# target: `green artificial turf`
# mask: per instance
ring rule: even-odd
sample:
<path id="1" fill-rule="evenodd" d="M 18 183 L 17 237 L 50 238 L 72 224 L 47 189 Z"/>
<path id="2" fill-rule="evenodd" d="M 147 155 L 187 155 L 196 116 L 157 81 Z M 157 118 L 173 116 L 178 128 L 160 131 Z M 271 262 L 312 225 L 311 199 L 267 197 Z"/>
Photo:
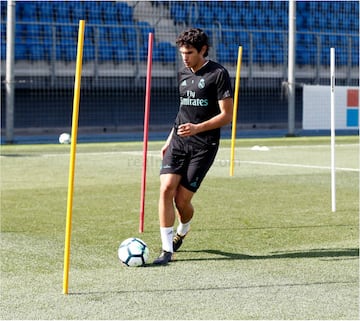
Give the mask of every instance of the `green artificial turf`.
<path id="1" fill-rule="evenodd" d="M 162 142 L 149 142 L 144 233 L 138 233 L 142 163 L 142 143 L 77 144 L 73 206 L 69 283 L 69 295 L 63 295 L 64 248 L 70 152 L 70 145 L 25 145 L 1 146 L 1 292 L 0 319 L 259 319 L 359 319 L 359 137 L 338 137 L 336 141 L 336 212 L 331 212 L 330 137 L 309 138 L 250 139 L 237 140 L 234 177 L 229 177 L 230 141 L 223 140 L 215 162 L 194 199 L 195 214 L 190 232 L 176 256 L 177 260 L 164 267 L 151 266 L 151 262 L 159 253 L 161 247 L 157 214 L 160 157 L 159 152 Z M 145 267 L 127 268 L 121 266 L 117 257 L 117 248 L 121 241 L 131 236 L 140 237 L 148 244 L 150 251 L 149 263 Z M 252 150 L 253 146 L 267 146 L 267 151 Z"/>

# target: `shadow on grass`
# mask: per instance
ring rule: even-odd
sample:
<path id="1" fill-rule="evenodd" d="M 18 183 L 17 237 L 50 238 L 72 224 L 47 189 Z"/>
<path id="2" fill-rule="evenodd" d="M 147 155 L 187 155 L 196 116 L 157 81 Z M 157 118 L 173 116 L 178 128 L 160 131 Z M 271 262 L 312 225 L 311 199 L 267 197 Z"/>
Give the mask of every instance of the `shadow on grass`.
<path id="1" fill-rule="evenodd" d="M 359 248 L 349 248 L 347 249 L 314 249 L 306 251 L 282 252 L 274 252 L 268 255 L 251 255 L 226 252 L 217 250 L 205 249 L 207 250 L 188 251 L 190 250 L 179 251 L 179 253 L 204 253 L 213 255 L 217 255 L 217 257 L 194 258 L 180 259 L 176 259 L 176 261 L 194 261 L 217 260 L 254 260 L 275 259 L 298 258 L 330 258 L 334 259 L 343 258 L 354 258 L 359 257 Z"/>
<path id="2" fill-rule="evenodd" d="M 198 257 L 183 259 L 175 259 L 175 262 L 169 264 L 176 264 L 176 261 L 191 262 L 191 261 L 234 260 L 256 260 L 275 259 L 298 258 L 316 258 L 339 259 L 355 259 L 359 257 L 359 248 L 348 248 L 346 249 L 313 249 L 306 251 L 282 252 L 277 252 L 267 255 L 251 255 L 232 253 L 216 250 L 209 249 L 192 251 L 190 250 L 183 250 L 178 253 L 188 253 L 201 254 L 208 254 L 212 257 Z M 213 291 L 235 289 L 245 289 L 283 287 L 296 287 L 311 286 L 334 285 L 350 285 L 357 284 L 359 280 L 330 280 L 315 282 L 283 283 L 267 284 L 257 284 L 222 286 L 206 286 L 198 288 L 194 287 L 181 289 L 175 288 L 146 289 L 142 290 L 137 289 L 131 290 L 105 291 L 95 291 L 71 293 L 69 295 L 102 295 L 106 293 L 124 294 L 129 293 L 138 293 L 142 292 L 147 293 L 179 292 L 204 291 Z M 146 268 L 162 268 L 164 267 L 147 263 Z"/>

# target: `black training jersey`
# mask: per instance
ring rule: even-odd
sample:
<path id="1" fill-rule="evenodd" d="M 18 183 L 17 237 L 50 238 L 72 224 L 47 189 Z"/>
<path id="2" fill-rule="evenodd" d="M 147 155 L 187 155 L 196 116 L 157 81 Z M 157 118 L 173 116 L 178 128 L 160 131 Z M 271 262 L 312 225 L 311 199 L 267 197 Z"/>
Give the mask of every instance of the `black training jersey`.
<path id="1" fill-rule="evenodd" d="M 207 120 L 215 116 L 220 113 L 218 101 L 232 96 L 232 91 L 230 78 L 226 69 L 218 63 L 209 60 L 204 66 L 194 73 L 190 68 L 183 68 L 179 73 L 178 78 L 179 82 L 180 106 L 175 122 L 175 129 L 180 125 L 188 122 L 196 124 Z M 186 138 L 189 141 L 203 143 L 217 142 L 220 138 L 220 128 L 208 131 Z"/>

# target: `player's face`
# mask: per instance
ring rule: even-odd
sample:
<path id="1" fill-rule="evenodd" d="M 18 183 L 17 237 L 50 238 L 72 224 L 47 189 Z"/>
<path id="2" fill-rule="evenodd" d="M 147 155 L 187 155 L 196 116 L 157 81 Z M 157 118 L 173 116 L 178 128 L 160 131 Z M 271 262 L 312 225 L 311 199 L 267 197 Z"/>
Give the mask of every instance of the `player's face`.
<path id="1" fill-rule="evenodd" d="M 204 63 L 205 62 L 204 53 L 206 51 L 206 47 L 205 45 L 199 53 L 194 47 L 190 46 L 183 46 L 179 48 L 180 53 L 182 57 L 183 62 L 186 67 L 190 68 L 194 71 L 198 70 Z"/>

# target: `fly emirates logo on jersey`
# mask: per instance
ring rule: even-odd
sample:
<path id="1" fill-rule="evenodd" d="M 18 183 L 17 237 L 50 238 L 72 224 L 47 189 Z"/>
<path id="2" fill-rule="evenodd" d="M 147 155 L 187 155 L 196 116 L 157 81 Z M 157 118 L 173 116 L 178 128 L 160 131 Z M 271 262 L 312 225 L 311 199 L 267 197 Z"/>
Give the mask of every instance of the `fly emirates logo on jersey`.
<path id="1" fill-rule="evenodd" d="M 190 106 L 203 107 L 207 107 L 208 105 L 208 99 L 202 99 L 196 98 L 196 94 L 194 91 L 188 90 L 186 92 L 186 97 L 181 97 L 181 101 L 180 102 L 181 106 Z"/>

